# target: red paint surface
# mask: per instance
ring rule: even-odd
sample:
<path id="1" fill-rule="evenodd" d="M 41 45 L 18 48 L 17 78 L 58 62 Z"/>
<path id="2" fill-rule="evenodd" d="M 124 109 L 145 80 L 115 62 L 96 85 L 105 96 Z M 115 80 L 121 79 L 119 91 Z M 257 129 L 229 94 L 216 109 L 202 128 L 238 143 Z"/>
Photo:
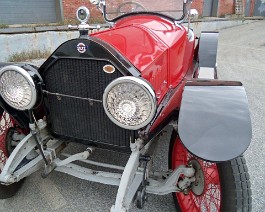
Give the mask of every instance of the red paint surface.
<path id="1" fill-rule="evenodd" d="M 145 15 L 138 15 L 125 18 L 120 20 L 112 29 L 98 33 L 92 35 L 110 44 L 129 60 L 141 73 L 142 77 L 149 81 L 152 85 L 156 93 L 159 103 L 170 88 L 175 87 L 181 82 L 187 71 L 190 64 L 191 58 L 193 55 L 193 43 L 188 45 L 188 42 L 185 28 L 176 25 L 170 21 L 157 16 Z"/>

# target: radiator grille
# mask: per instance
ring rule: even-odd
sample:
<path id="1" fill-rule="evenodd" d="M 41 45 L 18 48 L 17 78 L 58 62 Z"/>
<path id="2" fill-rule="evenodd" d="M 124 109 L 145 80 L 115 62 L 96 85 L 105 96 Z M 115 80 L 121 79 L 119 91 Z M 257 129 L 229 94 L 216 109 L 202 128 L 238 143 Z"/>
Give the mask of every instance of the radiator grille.
<path id="1" fill-rule="evenodd" d="M 48 94 L 46 99 L 48 111 L 48 121 L 52 130 L 55 134 L 81 140 L 84 144 L 92 142 L 112 145 L 122 147 L 129 147 L 130 139 L 134 139 L 134 131 L 125 130 L 112 123 L 106 115 L 101 102 L 90 101 L 68 97 Z M 113 80 L 119 77 L 124 76 L 117 70 L 111 74 L 106 73 L 102 70 L 104 65 L 111 64 L 107 61 L 82 59 L 71 59 L 67 58 L 58 60 L 44 72 L 45 89 L 49 92 L 84 98 L 88 98 L 102 100 L 102 96 L 106 86 Z"/>

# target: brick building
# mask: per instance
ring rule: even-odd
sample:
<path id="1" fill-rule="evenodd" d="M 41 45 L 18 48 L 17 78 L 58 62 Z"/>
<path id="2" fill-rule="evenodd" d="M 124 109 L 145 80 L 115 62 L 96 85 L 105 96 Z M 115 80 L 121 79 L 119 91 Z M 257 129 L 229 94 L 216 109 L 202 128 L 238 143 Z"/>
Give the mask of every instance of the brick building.
<path id="1" fill-rule="evenodd" d="M 88 0 L 27 0 L 5 1 L 0 1 L 0 24 L 8 25 L 13 24 L 53 23 L 59 22 L 72 23 L 76 23 L 76 18 L 75 16 L 76 10 L 79 6 L 83 5 L 89 8 L 91 13 L 91 17 L 90 21 L 96 23 L 102 22 L 103 20 L 102 16 L 96 6 L 91 4 Z M 193 0 L 193 8 L 197 9 L 201 17 L 225 17 L 226 15 L 237 14 L 245 16 L 265 16 L 265 0 Z M 171 8 L 176 8 L 175 6 L 171 6 L 170 2 L 174 4 L 174 1 L 162 0 L 146 0 L 142 3 L 149 3 L 153 7 L 158 7 L 162 4 L 166 5 Z M 117 2 L 123 2 L 124 0 L 111 1 L 112 5 Z M 136 2 L 141 0 L 131 0 Z M 9 15 L 11 14 L 17 14 L 15 15 Z"/>
<path id="2" fill-rule="evenodd" d="M 199 12 L 199 13 L 202 17 L 204 16 L 223 17 L 227 15 L 237 14 L 240 15 L 248 17 L 251 16 L 265 16 L 265 0 L 193 0 L 193 8 L 196 8 Z"/>
<path id="3" fill-rule="evenodd" d="M 222 17 L 226 15 L 235 14 L 235 2 L 239 0 L 194 0 L 193 2 L 193 6 L 192 7 L 198 10 L 200 17 L 207 16 Z M 76 18 L 75 17 L 75 12 L 78 7 L 82 5 L 86 6 L 90 9 L 91 13 L 91 18 L 92 16 L 95 20 L 100 19 L 101 14 L 99 12 L 95 6 L 90 4 L 91 3 L 87 0 L 62 0 L 63 4 L 63 11 L 64 18 L 67 20 Z M 242 4 L 242 8 L 244 8 L 245 2 L 250 0 L 240 0 Z M 244 13 L 244 11 L 241 12 Z"/>
<path id="4" fill-rule="evenodd" d="M 76 12 L 77 8 L 81 6 L 85 6 L 88 8 L 89 8 L 92 21 L 95 22 L 102 20 L 102 16 L 100 12 L 95 5 L 93 5 L 87 0 L 62 0 L 63 11 L 63 15 L 66 22 L 70 20 L 72 20 L 76 18 Z"/>

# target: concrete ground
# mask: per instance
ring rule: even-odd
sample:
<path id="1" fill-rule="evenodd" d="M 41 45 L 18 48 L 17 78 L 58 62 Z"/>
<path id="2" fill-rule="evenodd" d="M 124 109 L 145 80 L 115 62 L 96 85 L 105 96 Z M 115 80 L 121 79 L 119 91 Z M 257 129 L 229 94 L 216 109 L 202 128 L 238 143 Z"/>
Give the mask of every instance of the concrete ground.
<path id="1" fill-rule="evenodd" d="M 253 197 L 253 211 L 256 212 L 265 211 L 265 185 L 263 180 L 265 179 L 265 171 L 264 167 L 265 163 L 265 127 L 264 123 L 265 119 L 265 42 L 265 20 L 259 22 L 227 29 L 221 31 L 218 56 L 218 62 L 219 78 L 227 80 L 236 80 L 242 82 L 246 90 L 248 97 L 252 121 L 252 127 L 253 135 L 252 142 L 245 154 L 250 173 Z"/>
<path id="2" fill-rule="evenodd" d="M 265 171 L 264 167 L 265 163 L 265 126 L 263 123 L 265 120 L 265 61 L 265 21 L 258 22 L 227 29 L 221 31 L 218 52 L 218 71 L 220 79 L 241 81 L 246 89 L 248 96 L 253 127 L 253 139 L 251 144 L 245 155 L 249 169 L 251 179 L 253 195 L 253 212 L 265 211 L 265 185 L 263 181 L 265 177 Z M 40 176 L 40 171 L 27 178 L 22 188 L 15 197 L 5 200 L 0 200 L 0 211 L 51 211 L 56 212 L 69 211 L 80 211 L 99 212 L 108 211 L 113 202 L 114 204 L 117 187 L 88 182 L 63 174 L 54 172 L 47 178 L 43 180 Z M 174 206 L 171 194 L 162 196 L 149 195 L 149 199 L 143 212 L 155 211 L 160 212 L 167 212 L 174 211 Z M 94 157 L 103 159 L 110 162 L 124 164 L 126 160 L 127 156 L 122 154 L 107 153 L 100 151 Z M 167 154 L 166 147 L 168 140 L 168 135 L 164 135 L 163 142 L 165 144 L 164 151 L 158 155 L 155 161 L 155 166 L 158 168 L 166 169 Z M 76 147 L 76 145 L 72 145 L 73 152 L 85 147 Z M 133 206 L 132 211 L 140 211 Z"/>

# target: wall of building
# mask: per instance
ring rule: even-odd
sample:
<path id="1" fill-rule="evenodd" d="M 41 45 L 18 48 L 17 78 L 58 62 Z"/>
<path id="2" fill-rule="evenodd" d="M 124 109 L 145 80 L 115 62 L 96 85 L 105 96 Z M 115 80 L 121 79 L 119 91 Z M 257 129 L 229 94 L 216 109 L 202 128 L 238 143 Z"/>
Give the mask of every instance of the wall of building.
<path id="1" fill-rule="evenodd" d="M 0 0 L 0 24 L 6 25 L 19 24 L 41 24 L 61 22 L 61 15 L 59 1 L 55 0 L 18 0 L 12 1 Z"/>
<path id="2" fill-rule="evenodd" d="M 217 16 L 217 17 L 221 17 L 226 15 L 229 14 L 234 14 L 235 12 L 235 1 L 233 0 L 221 0 L 223 1 L 218 1 Z M 200 16 L 203 16 L 204 0 L 194 0 L 192 4 L 192 6 L 193 8 L 198 10 Z M 214 3 L 214 1 L 211 2 Z"/>
<path id="3" fill-rule="evenodd" d="M 235 14 L 235 1 L 233 0 L 221 0 L 223 1 L 219 1 L 218 10 L 218 16 L 220 17 L 224 16 L 228 14 Z"/>
<path id="4" fill-rule="evenodd" d="M 103 21 L 102 16 L 102 15 L 99 11 L 96 6 L 92 4 L 87 0 L 62 0 L 63 10 L 65 22 L 77 19 L 75 14 L 78 7 L 82 6 L 86 6 L 90 10 L 91 14 L 91 21 L 93 22 Z M 182 5 L 177 8 L 178 3 L 177 3 L 173 0 L 170 1 L 166 0 L 160 0 L 158 4 L 154 4 L 154 0 L 146 0 L 141 3 L 145 8 L 145 5 L 149 5 L 146 7 L 152 10 L 159 10 L 161 4 L 164 4 L 163 8 L 165 8 L 169 10 L 173 8 L 177 9 L 178 10 L 182 10 Z M 111 3 L 111 7 L 115 8 L 115 11 L 118 6 L 116 5 L 119 5 L 125 1 L 122 0 L 117 0 L 108 3 Z M 199 1 L 203 2 L 203 0 Z"/>
<path id="5" fill-rule="evenodd" d="M 64 19 L 67 23 L 68 20 L 75 20 L 75 14 L 76 10 L 78 7 L 83 5 L 89 8 L 91 12 L 91 20 L 92 22 L 96 22 L 103 21 L 101 13 L 98 10 L 95 5 L 93 5 L 87 0 L 62 0 Z M 235 0 L 219 0 L 218 3 L 217 13 L 217 17 L 223 17 L 227 15 L 235 14 Z M 197 9 L 199 13 L 200 16 L 203 16 L 203 9 L 205 1 L 206 0 L 194 0 L 192 4 L 192 8 Z M 254 5 L 260 3 L 260 1 L 254 0 L 242 0 L 243 7 L 243 16 L 244 14 L 245 13 L 248 17 L 248 15 L 253 16 L 253 11 L 249 13 L 244 12 L 245 10 L 246 6 L 246 2 L 250 2 L 254 4 Z M 254 10 L 254 6 L 252 6 L 252 10 Z"/>
<path id="6" fill-rule="evenodd" d="M 70 39 L 77 38 L 79 37 L 79 31 L 49 31 L 37 33 L 33 33 L 11 34 L 13 35 L 7 34 L 2 34 L 0 29 L 0 44 L 1 48 L 0 55 L 0 62 L 8 62 L 10 57 L 15 54 L 19 54 L 31 51 L 41 51 L 46 52 L 44 51 L 52 52 L 60 45 L 64 42 Z M 235 20 L 234 19 L 230 20 L 210 21 L 204 22 L 199 22 L 191 23 L 191 27 L 194 31 L 196 35 L 199 35 L 201 31 L 218 31 L 222 29 L 249 23 L 256 21 L 254 20 Z M 24 42 L 29 41 L 31 42 Z"/>
<path id="7" fill-rule="evenodd" d="M 192 7 L 193 9 L 197 9 L 198 12 L 201 17 L 203 13 L 203 10 L 204 0 L 195 0 L 194 2 L 193 0 Z"/>
<path id="8" fill-rule="evenodd" d="M 62 0 L 63 6 L 64 21 L 66 22 L 70 22 L 70 23 L 74 20 L 76 20 L 76 10 L 81 6 L 85 6 L 90 9 L 91 21 L 94 22 L 98 22 L 102 21 L 102 16 L 100 12 L 95 5 L 91 4 L 88 0 Z"/>

